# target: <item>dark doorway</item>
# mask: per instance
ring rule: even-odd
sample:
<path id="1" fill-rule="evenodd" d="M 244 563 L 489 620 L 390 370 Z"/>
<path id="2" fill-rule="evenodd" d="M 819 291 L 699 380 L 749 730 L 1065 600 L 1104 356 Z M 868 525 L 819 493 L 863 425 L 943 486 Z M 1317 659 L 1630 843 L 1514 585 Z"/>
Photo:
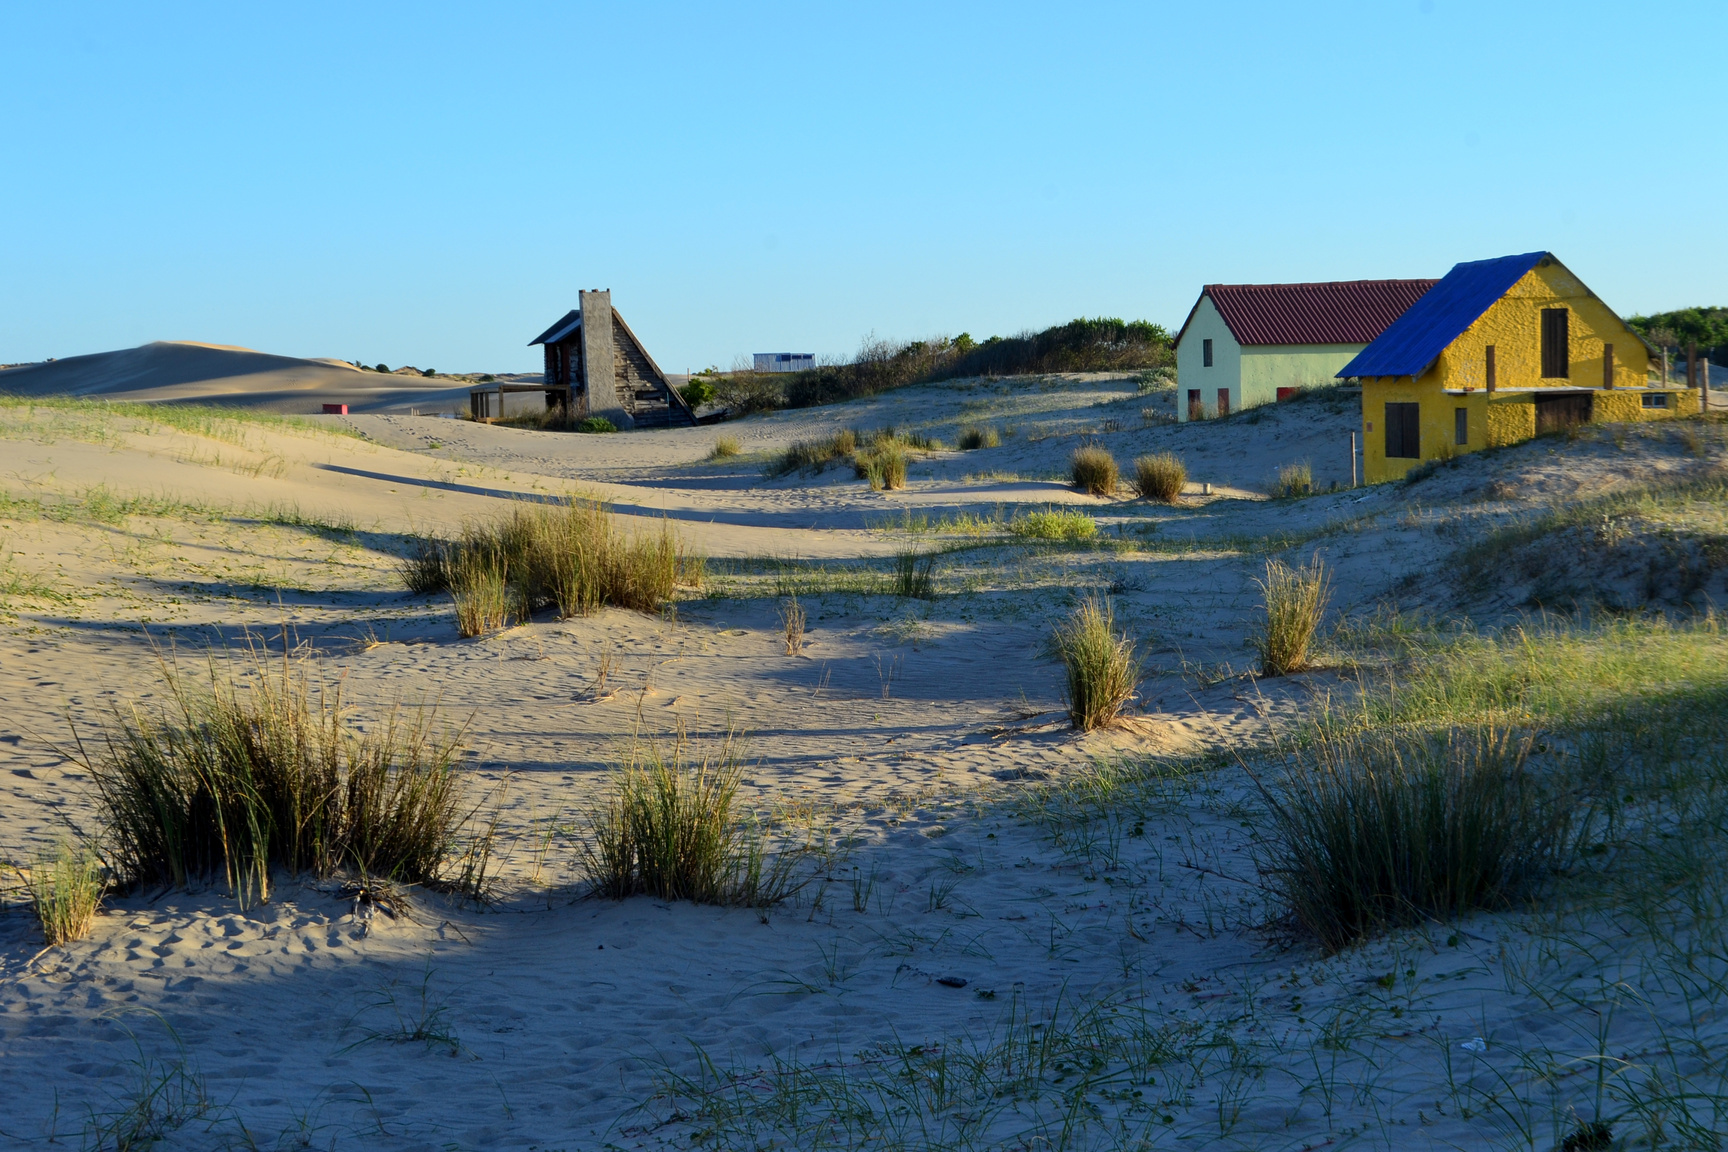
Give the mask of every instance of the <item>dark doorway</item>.
<path id="1" fill-rule="evenodd" d="M 1536 431 L 1538 435 L 1588 423 L 1592 417 L 1592 395 L 1587 392 L 1570 392 L 1557 395 L 1539 395 L 1535 398 L 1536 410 Z"/>
<path id="2" fill-rule="evenodd" d="M 1190 389 L 1187 394 L 1188 406 L 1188 420 L 1195 421 L 1203 419 L 1204 415 L 1200 389 Z"/>
<path id="3" fill-rule="evenodd" d="M 1385 454 L 1387 458 L 1402 459 L 1420 459 L 1420 404 L 1411 402 L 1388 402 L 1385 406 Z"/>

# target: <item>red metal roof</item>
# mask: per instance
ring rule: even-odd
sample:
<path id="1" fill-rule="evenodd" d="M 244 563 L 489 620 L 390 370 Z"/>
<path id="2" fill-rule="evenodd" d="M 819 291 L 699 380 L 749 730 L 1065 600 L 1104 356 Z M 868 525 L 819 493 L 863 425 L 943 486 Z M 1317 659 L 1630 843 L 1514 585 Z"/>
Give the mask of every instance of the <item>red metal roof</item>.
<path id="1" fill-rule="evenodd" d="M 1204 287 L 1202 298 L 1210 296 L 1234 338 L 1242 345 L 1368 344 L 1439 281 L 1428 279 L 1412 279 L 1254 285 L 1211 284 Z M 1183 332 L 1194 316 L 1192 310 Z"/>

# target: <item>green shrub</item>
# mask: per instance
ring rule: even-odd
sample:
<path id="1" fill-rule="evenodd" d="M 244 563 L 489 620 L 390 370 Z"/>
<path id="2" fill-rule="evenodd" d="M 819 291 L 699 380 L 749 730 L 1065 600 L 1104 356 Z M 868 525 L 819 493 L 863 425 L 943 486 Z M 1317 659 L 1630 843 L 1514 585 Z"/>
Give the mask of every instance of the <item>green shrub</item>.
<path id="1" fill-rule="evenodd" d="M 1134 695 L 1141 672 L 1134 655 L 1134 642 L 1124 633 L 1116 633 L 1112 607 L 1107 600 L 1094 597 L 1083 601 L 1066 623 L 1058 626 L 1053 636 L 1054 647 L 1066 670 L 1068 702 L 1072 727 L 1087 732 L 1114 722 Z"/>
<path id="2" fill-rule="evenodd" d="M 1169 452 L 1137 457 L 1134 462 L 1135 472 L 1134 488 L 1142 498 L 1173 504 L 1179 499 L 1186 480 L 1185 466 L 1177 456 Z"/>
<path id="3" fill-rule="evenodd" d="M 1528 766 L 1533 739 L 1487 725 L 1427 734 L 1388 731 L 1343 735 L 1323 730 L 1288 758 L 1276 783 L 1261 785 L 1276 831 L 1260 862 L 1296 925 L 1330 949 L 1343 949 L 1377 929 L 1503 907 L 1519 898 L 1565 860 L 1571 848 L 1569 808 L 1541 785 Z"/>
<path id="4" fill-rule="evenodd" d="M 1325 611 L 1329 595 L 1328 579 L 1320 560 L 1316 557 L 1308 567 L 1294 568 L 1276 559 L 1267 561 L 1265 579 L 1255 581 L 1262 591 L 1265 621 L 1255 637 L 1262 675 L 1274 677 L 1305 669 L 1311 642 Z"/>
<path id="5" fill-rule="evenodd" d="M 380 373 L 388 373 L 391 371 L 386 363 L 378 363 L 373 370 Z"/>
<path id="6" fill-rule="evenodd" d="M 599 416 L 590 416 L 576 423 L 574 430 L 579 433 L 593 433 L 598 434 L 618 432 L 617 427 L 607 418 Z"/>
<path id="7" fill-rule="evenodd" d="M 89 849 L 74 849 L 62 842 L 55 851 L 40 858 L 24 877 L 32 908 L 42 930 L 45 944 L 52 947 L 76 941 L 89 934 L 106 888 L 106 881 L 101 863 Z"/>
<path id="8" fill-rule="evenodd" d="M 1118 465 L 1109 451 L 1099 446 L 1085 446 L 1075 450 L 1070 461 L 1072 483 L 1078 488 L 1092 495 L 1107 496 L 1114 494 L 1119 475 Z"/>
<path id="9" fill-rule="evenodd" d="M 679 390 L 680 395 L 692 410 L 705 406 L 714 400 L 717 394 L 715 386 L 709 381 L 698 378 L 693 378 Z"/>
<path id="10" fill-rule="evenodd" d="M 959 431 L 957 444 L 961 450 L 973 450 L 998 447 L 1001 442 L 1000 432 L 994 426 L 966 425 Z"/>
<path id="11" fill-rule="evenodd" d="M 594 894 L 620 900 L 640 893 L 657 899 L 764 908 L 783 900 L 799 887 L 794 877 L 798 852 L 771 853 L 761 828 L 735 810 L 743 772 L 737 744 L 729 738 L 717 756 L 687 763 L 689 748 L 680 736 L 667 756 L 655 744 L 634 742 L 613 777 L 609 795 L 588 813 L 589 836 L 585 856 L 588 879 Z"/>
<path id="12" fill-rule="evenodd" d="M 1315 491 L 1310 464 L 1306 461 L 1299 463 L 1279 467 L 1272 494 L 1276 498 L 1286 498 L 1311 495 Z"/>
<path id="13" fill-rule="evenodd" d="M 325 876 L 341 868 L 406 883 L 448 883 L 461 840 L 478 808 L 455 765 L 463 737 L 434 731 L 435 709 L 395 709 L 362 730 L 342 703 L 342 681 L 318 681 L 305 658 L 252 654 L 245 680 L 211 662 L 207 685 L 194 685 L 169 666 L 167 703 L 153 713 L 134 706 L 116 713 L 115 726 L 99 755 L 81 755 L 81 764 L 95 783 L 105 846 L 122 881 L 182 884 L 223 876 L 245 906 L 268 898 L 272 867 Z M 488 832 L 459 855 L 468 862 L 491 846 Z"/>
<path id="14" fill-rule="evenodd" d="M 1048 540 L 1077 543 L 1095 539 L 1097 532 L 1096 522 L 1089 516 L 1077 511 L 1049 508 L 1015 517 L 1007 525 L 1012 534 L 1029 539 Z"/>

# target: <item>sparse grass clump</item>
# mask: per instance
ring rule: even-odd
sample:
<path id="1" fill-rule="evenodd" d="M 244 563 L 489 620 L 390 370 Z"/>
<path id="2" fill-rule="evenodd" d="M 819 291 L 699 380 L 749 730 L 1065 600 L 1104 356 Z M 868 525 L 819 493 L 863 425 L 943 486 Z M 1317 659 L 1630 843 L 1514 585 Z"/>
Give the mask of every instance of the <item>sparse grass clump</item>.
<path id="1" fill-rule="evenodd" d="M 1326 609 L 1329 593 L 1328 578 L 1317 557 L 1309 566 L 1294 568 L 1278 560 L 1268 560 L 1264 579 L 1256 581 L 1262 592 L 1266 620 L 1255 638 L 1262 674 L 1266 676 L 1280 676 L 1305 669 L 1313 638 Z"/>
<path id="2" fill-rule="evenodd" d="M 858 453 L 854 458 L 855 471 L 859 478 L 866 479 L 872 490 L 897 490 L 905 488 L 908 461 L 905 453 L 897 443 L 887 442 Z"/>
<path id="3" fill-rule="evenodd" d="M 169 666 L 167 703 L 153 713 L 135 706 L 120 712 L 101 752 L 79 756 L 95 784 L 104 836 L 121 881 L 181 884 L 223 876 L 245 906 L 268 898 L 272 867 L 324 876 L 343 868 L 408 883 L 446 883 L 476 806 L 455 767 L 463 735 L 435 731 L 435 709 L 393 709 L 362 730 L 342 702 L 342 682 L 321 682 L 305 657 L 268 659 L 254 652 L 242 676 L 211 663 L 207 684 L 194 684 Z"/>
<path id="4" fill-rule="evenodd" d="M 408 590 L 420 593 L 447 589 L 456 601 L 459 628 L 464 636 L 478 635 L 545 607 L 554 607 L 562 618 L 590 614 L 605 604 L 654 613 L 670 600 L 678 584 L 700 585 L 704 566 L 702 558 L 688 551 L 669 522 L 662 520 L 658 531 L 625 535 L 617 517 L 596 501 L 576 500 L 561 505 L 521 506 L 496 521 L 469 524 L 454 541 L 420 540 L 399 567 Z"/>
<path id="5" fill-rule="evenodd" d="M 716 437 L 709 454 L 709 459 L 716 461 L 727 459 L 738 456 L 741 452 L 741 444 L 737 437 L 728 434 L 724 434 Z"/>
<path id="6" fill-rule="evenodd" d="M 106 888 L 106 878 L 100 861 L 93 852 L 61 843 L 54 852 L 44 855 L 23 875 L 32 909 L 41 927 L 45 943 L 52 947 L 76 941 L 89 935 Z"/>
<path id="7" fill-rule="evenodd" d="M 904 597 L 929 599 L 933 594 L 934 582 L 933 571 L 936 554 L 914 550 L 900 551 L 895 555 L 892 575 L 894 595 Z"/>
<path id="8" fill-rule="evenodd" d="M 801 654 L 804 642 L 807 619 L 806 611 L 798 601 L 795 594 L 786 598 L 780 609 L 780 615 L 785 641 L 785 655 L 796 656 Z"/>
<path id="9" fill-rule="evenodd" d="M 785 449 L 767 468 L 767 475 L 774 478 L 795 472 L 819 473 L 837 462 L 850 458 L 857 449 L 858 436 L 852 429 L 842 429 L 827 437 L 811 440 L 796 441 Z"/>
<path id="10" fill-rule="evenodd" d="M 609 419 L 599 416 L 590 416 L 574 424 L 574 432 L 592 434 L 616 433 L 618 429 Z"/>
<path id="11" fill-rule="evenodd" d="M 653 743 L 633 743 L 614 777 L 609 795 L 589 813 L 590 841 L 585 853 L 588 878 L 594 894 L 618 900 L 642 894 L 659 899 L 766 908 L 790 896 L 796 887 L 797 852 L 771 853 L 763 829 L 736 809 L 743 771 L 737 743 L 729 738 L 717 754 L 689 764 L 689 747 L 680 734 L 668 755 Z"/>
<path id="12" fill-rule="evenodd" d="M 1114 494 L 1119 478 L 1119 470 L 1116 460 L 1108 450 L 1098 446 L 1085 446 L 1075 450 L 1070 460 L 1071 478 L 1075 487 L 1095 496 L 1108 496 Z"/>
<path id="13" fill-rule="evenodd" d="M 1001 442 L 1001 435 L 998 429 L 989 425 L 968 425 L 960 429 L 957 442 L 959 449 L 967 451 L 998 447 Z"/>
<path id="14" fill-rule="evenodd" d="M 1296 925 L 1332 951 L 1343 948 L 1384 927 L 1459 916 L 1472 910 L 1501 908 L 1523 895 L 1566 860 L 1570 848 L 1568 807 L 1541 785 L 1528 766 L 1534 738 L 1487 725 L 1424 734 L 1377 732 L 1344 735 L 1323 730 L 1289 758 L 1276 785 L 1261 785 L 1277 832 L 1262 863 Z"/>
<path id="15" fill-rule="evenodd" d="M 1112 608 L 1107 599 L 1092 597 L 1082 602 L 1067 622 L 1058 626 L 1053 635 L 1053 645 L 1066 670 L 1070 718 L 1073 728 L 1087 732 L 1114 722 L 1132 698 L 1139 684 L 1140 668 L 1135 658 L 1133 640 L 1125 633 L 1116 632 Z"/>
<path id="16" fill-rule="evenodd" d="M 1277 498 L 1288 498 L 1311 495 L 1315 491 L 1310 464 L 1305 461 L 1296 464 L 1286 465 L 1279 468 L 1273 488 L 1272 495 Z"/>
<path id="17" fill-rule="evenodd" d="M 1182 461 L 1173 453 L 1165 452 L 1136 458 L 1134 462 L 1135 473 L 1134 486 L 1141 498 L 1174 504 L 1179 498 L 1186 479 L 1186 470 Z"/>
<path id="18" fill-rule="evenodd" d="M 1094 539 L 1097 534 L 1097 525 L 1093 518 L 1081 512 L 1064 509 L 1048 508 L 1013 518 L 1007 526 L 1014 535 L 1029 539 L 1078 543 Z"/>

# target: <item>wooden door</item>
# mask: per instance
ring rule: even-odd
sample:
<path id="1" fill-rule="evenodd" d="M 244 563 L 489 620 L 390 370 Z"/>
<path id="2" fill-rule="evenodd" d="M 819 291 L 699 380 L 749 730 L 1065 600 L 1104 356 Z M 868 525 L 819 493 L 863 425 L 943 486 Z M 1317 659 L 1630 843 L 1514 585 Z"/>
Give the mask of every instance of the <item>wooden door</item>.
<path id="1" fill-rule="evenodd" d="M 1549 433 L 1590 422 L 1592 415 L 1592 396 L 1588 393 L 1569 393 L 1550 396 L 1538 395 L 1535 400 L 1536 406 L 1536 431 L 1538 435 Z"/>

